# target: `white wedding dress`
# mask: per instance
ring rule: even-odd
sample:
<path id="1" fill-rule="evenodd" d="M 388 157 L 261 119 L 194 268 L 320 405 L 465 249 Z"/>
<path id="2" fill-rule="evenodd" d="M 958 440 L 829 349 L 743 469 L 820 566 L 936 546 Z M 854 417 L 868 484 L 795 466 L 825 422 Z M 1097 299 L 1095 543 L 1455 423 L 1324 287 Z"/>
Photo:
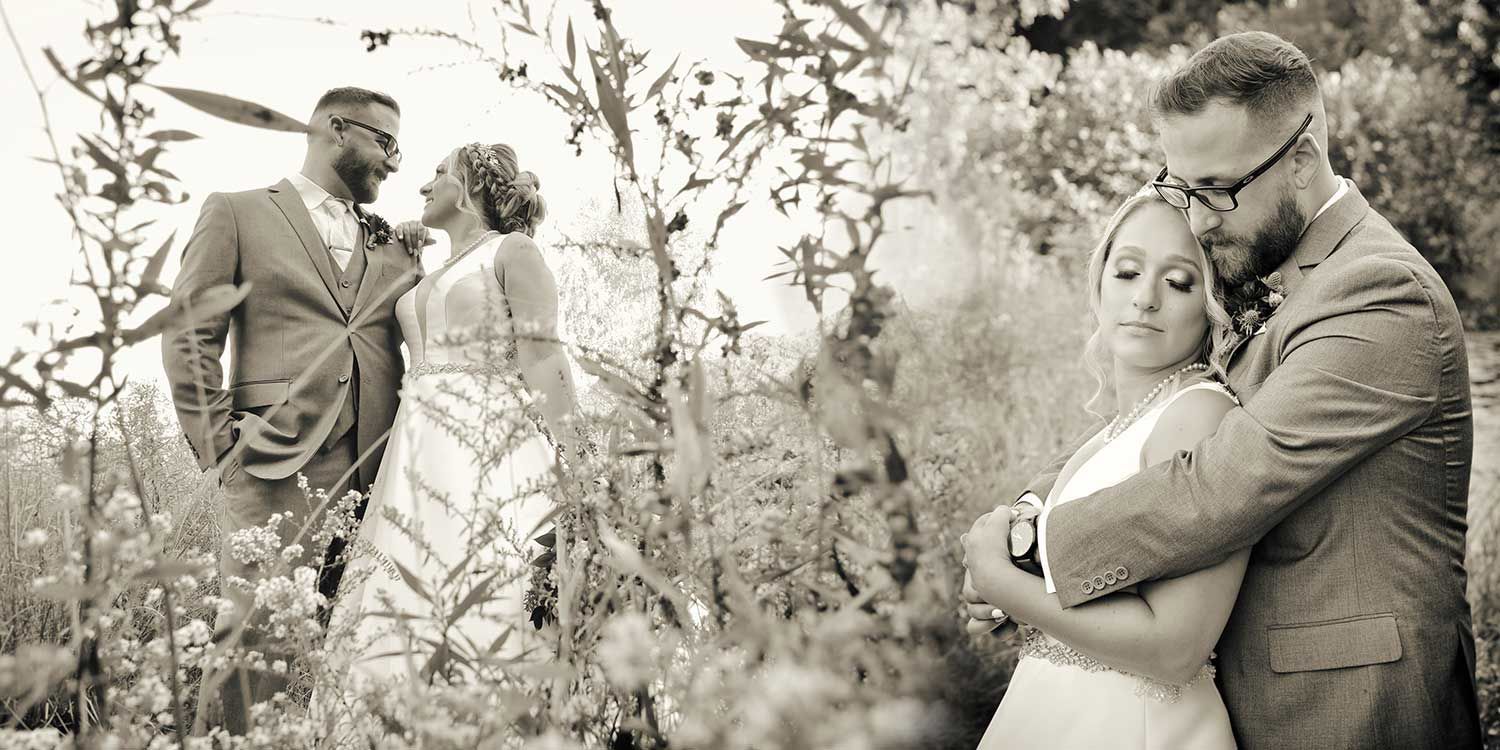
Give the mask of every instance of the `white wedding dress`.
<path id="1" fill-rule="evenodd" d="M 1002 701 L 979 745 L 980 750 L 1023 749 L 1111 748 L 1149 750 L 1235 748 L 1227 711 L 1213 680 L 1213 667 L 1208 663 L 1188 685 L 1174 685 L 1115 670 L 1029 626 L 1022 626 L 1023 643 L 1020 658 Z M 1191 390 L 1214 389 L 1233 398 L 1220 384 L 1204 382 L 1188 386 L 1141 416 L 1138 420 L 1082 463 L 1061 487 L 1054 486 L 1046 504 L 1059 505 L 1119 483 L 1141 470 L 1142 450 L 1157 421 L 1170 403 Z M 1079 450 L 1090 450 L 1104 439 L 1102 430 Z"/>
<path id="2" fill-rule="evenodd" d="M 551 500 L 540 490 L 550 480 L 555 454 L 521 384 L 509 311 L 493 265 L 503 236 L 490 238 L 431 274 L 397 300 L 396 311 L 412 364 L 403 381 L 400 404 L 335 608 L 329 639 L 345 652 L 350 687 L 396 676 L 426 680 L 424 672 L 442 663 L 495 679 L 499 662 L 548 658 L 551 652 L 522 605 L 532 573 L 531 561 L 546 550 L 533 540 L 547 524 Z"/>

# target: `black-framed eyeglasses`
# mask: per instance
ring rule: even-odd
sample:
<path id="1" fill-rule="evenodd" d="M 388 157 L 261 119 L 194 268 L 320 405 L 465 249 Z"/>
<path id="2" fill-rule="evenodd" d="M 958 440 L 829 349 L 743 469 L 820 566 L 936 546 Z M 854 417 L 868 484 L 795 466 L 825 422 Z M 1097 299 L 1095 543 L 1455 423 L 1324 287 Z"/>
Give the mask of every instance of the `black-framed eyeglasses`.
<path id="1" fill-rule="evenodd" d="M 381 137 L 384 141 L 377 139 L 377 144 L 381 147 L 388 158 L 400 161 L 401 157 L 401 152 L 396 138 L 388 132 L 356 120 L 340 115 L 332 115 L 332 117 L 367 130 Z"/>
<path id="2" fill-rule="evenodd" d="M 1262 174 L 1267 171 L 1289 152 L 1303 133 L 1307 130 L 1313 119 L 1313 115 L 1308 113 L 1298 129 L 1272 156 L 1230 185 L 1212 185 L 1192 187 L 1165 181 L 1169 170 L 1164 166 L 1151 184 L 1161 198 L 1172 206 L 1185 211 L 1190 207 L 1191 199 L 1196 198 L 1209 209 L 1221 212 L 1232 211 L 1238 207 L 1237 194 Z"/>

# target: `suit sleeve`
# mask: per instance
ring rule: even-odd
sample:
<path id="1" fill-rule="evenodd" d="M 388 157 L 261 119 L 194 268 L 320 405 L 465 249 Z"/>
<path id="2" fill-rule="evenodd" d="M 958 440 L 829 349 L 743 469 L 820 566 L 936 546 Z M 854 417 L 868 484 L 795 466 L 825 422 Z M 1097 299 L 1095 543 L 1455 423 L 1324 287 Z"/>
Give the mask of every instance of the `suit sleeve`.
<path id="1" fill-rule="evenodd" d="M 162 339 L 163 365 L 181 425 L 201 468 L 207 470 L 233 445 L 232 402 L 229 390 L 224 387 L 224 372 L 221 359 L 227 340 L 230 312 L 203 319 L 184 329 L 170 330 Z M 172 291 L 173 304 L 190 304 L 193 297 L 214 286 L 238 283 L 239 255 L 237 226 L 232 206 L 223 194 L 211 194 L 205 201 L 196 224 L 183 252 L 182 266 Z"/>
<path id="2" fill-rule="evenodd" d="M 1351 467 L 1426 421 L 1436 407 L 1440 369 L 1437 318 L 1429 292 L 1409 266 L 1390 258 L 1368 257 L 1350 263 L 1306 292 L 1317 296 L 1286 324 L 1279 363 L 1251 400 L 1227 414 L 1216 434 L 1191 451 L 1144 470 L 1115 486 L 1051 509 L 1040 530 L 1060 603 L 1066 608 L 1141 581 L 1175 577 L 1211 566 L 1232 552 L 1251 545 Z M 1122 581 L 1099 587 L 1097 577 L 1107 570 Z"/>

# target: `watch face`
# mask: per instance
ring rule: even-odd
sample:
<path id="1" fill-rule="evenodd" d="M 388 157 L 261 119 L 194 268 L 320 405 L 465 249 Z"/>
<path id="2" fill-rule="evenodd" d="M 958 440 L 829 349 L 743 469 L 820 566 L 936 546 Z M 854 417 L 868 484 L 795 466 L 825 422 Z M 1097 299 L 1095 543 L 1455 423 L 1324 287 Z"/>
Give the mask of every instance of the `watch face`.
<path id="1" fill-rule="evenodd" d="M 1022 557 L 1028 554 L 1035 542 L 1036 536 L 1033 524 L 1028 520 L 1024 520 L 1012 526 L 1009 535 L 1010 553 L 1012 557 Z"/>

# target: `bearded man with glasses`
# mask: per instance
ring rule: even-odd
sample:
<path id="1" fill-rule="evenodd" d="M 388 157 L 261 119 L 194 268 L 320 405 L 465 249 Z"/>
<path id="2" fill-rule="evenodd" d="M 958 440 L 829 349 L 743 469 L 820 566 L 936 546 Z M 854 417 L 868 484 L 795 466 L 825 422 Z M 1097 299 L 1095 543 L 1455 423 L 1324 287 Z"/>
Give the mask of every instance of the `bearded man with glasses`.
<path id="1" fill-rule="evenodd" d="M 1100 492 L 1051 507 L 1043 502 L 1074 445 L 1032 482 L 1002 523 L 981 519 L 969 534 L 985 533 L 982 549 L 1009 549 L 1011 560 L 1036 562 L 1058 607 L 1068 608 L 1205 569 L 1248 547 L 1251 557 L 1231 615 L 1217 644 L 1217 678 L 1239 746 L 1246 748 L 1481 748 L 1471 616 L 1465 595 L 1466 508 L 1472 448 L 1472 416 L 1463 329 L 1451 294 L 1428 261 L 1330 165 L 1327 117 L 1313 67 L 1301 50 L 1271 33 L 1249 32 L 1222 37 L 1198 52 L 1153 90 L 1150 103 L 1167 162 L 1151 187 L 1184 214 L 1226 288 L 1265 290 L 1238 298 L 1246 321 L 1213 355 L 1243 405 L 1229 411 L 1211 438 Z M 1026 623 L 1053 615 L 1020 609 L 999 590 L 981 594 L 968 583 L 963 596 L 970 613 L 990 607 Z"/>
<path id="2" fill-rule="evenodd" d="M 399 107 L 388 95 L 353 87 L 330 89 L 313 108 L 302 167 L 272 187 L 208 195 L 187 245 L 171 297 L 187 304 L 204 291 L 225 285 L 251 285 L 252 293 L 234 309 L 162 339 L 163 362 L 181 425 L 202 470 L 217 469 L 222 492 L 221 594 L 235 606 L 217 616 L 215 636 L 264 655 L 264 663 L 289 662 L 291 671 L 241 667 L 222 682 L 223 725 L 235 735 L 249 731 L 250 707 L 283 692 L 296 701 L 308 691 L 288 681 L 306 641 L 271 636 L 265 607 L 255 608 L 256 580 L 280 572 L 272 560 L 247 559 L 236 532 L 265 526 L 274 514 L 292 514 L 279 528 L 283 549 L 296 537 L 300 554 L 283 560 L 318 572 L 319 592 L 332 599 L 341 578 L 343 539 L 319 546 L 313 542 L 326 509 L 299 488 L 299 477 L 336 500 L 371 487 L 398 404 L 397 394 L 404 367 L 394 302 L 417 283 L 422 271 L 411 241 L 397 243 L 389 226 L 362 206 L 377 199 L 381 183 L 399 168 Z M 228 373 L 221 360 L 226 348 L 230 354 Z"/>

